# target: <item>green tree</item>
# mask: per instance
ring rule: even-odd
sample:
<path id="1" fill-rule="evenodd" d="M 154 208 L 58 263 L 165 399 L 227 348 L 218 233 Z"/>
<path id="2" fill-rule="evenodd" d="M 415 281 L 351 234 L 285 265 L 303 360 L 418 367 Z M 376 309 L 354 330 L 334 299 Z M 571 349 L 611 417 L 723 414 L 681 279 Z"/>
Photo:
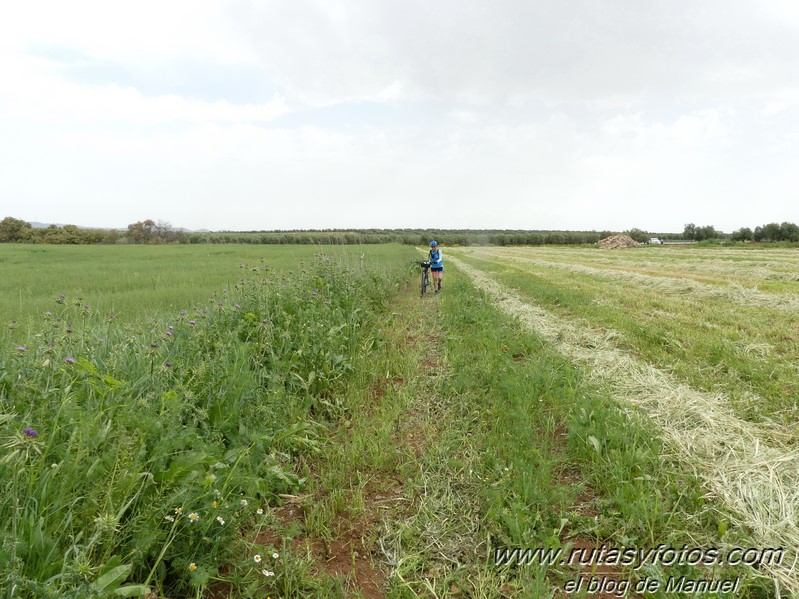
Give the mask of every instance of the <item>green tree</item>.
<path id="1" fill-rule="evenodd" d="M 157 224 L 152 220 L 147 218 L 147 220 L 134 223 L 128 225 L 128 232 L 126 236 L 132 243 L 150 243 L 154 236 L 154 230 Z"/>
<path id="2" fill-rule="evenodd" d="M 28 222 L 11 217 L 5 217 L 0 223 L 0 242 L 19 242 L 27 239 L 31 229 L 32 229 L 32 225 Z"/>

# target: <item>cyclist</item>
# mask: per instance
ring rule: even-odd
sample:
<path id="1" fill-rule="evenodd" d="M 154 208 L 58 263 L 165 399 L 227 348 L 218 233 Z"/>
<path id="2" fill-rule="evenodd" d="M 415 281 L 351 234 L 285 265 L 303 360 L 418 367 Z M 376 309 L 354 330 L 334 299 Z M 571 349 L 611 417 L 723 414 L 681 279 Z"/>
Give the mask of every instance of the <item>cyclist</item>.
<path id="1" fill-rule="evenodd" d="M 441 290 L 441 286 L 443 278 L 443 255 L 436 241 L 434 239 L 430 244 L 429 260 L 431 264 L 431 267 L 433 282 L 435 293 L 437 293 Z"/>

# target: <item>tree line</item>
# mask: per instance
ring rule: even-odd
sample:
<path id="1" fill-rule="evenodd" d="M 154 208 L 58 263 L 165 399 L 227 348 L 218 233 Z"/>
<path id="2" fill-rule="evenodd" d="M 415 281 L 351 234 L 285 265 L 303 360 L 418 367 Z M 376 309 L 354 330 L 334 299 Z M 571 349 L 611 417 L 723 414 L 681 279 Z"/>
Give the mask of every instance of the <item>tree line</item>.
<path id="1" fill-rule="evenodd" d="M 754 229 L 742 228 L 730 234 L 719 231 L 712 225 L 698 226 L 689 222 L 681 233 L 658 233 L 636 228 L 620 231 L 480 230 L 380 229 L 330 229 L 318 230 L 187 232 L 176 229 L 168 222 L 147 219 L 128 225 L 126 230 L 80 228 L 74 225 L 53 225 L 43 228 L 34 227 L 28 222 L 7 216 L 0 223 L 0 242 L 48 244 L 308 244 L 333 244 L 338 245 L 395 243 L 411 245 L 426 245 L 432 239 L 449 246 L 490 245 L 569 245 L 592 244 L 611 235 L 623 233 L 642 243 L 653 237 L 667 240 L 709 241 L 799 242 L 799 226 L 789 222 L 765 224 Z"/>

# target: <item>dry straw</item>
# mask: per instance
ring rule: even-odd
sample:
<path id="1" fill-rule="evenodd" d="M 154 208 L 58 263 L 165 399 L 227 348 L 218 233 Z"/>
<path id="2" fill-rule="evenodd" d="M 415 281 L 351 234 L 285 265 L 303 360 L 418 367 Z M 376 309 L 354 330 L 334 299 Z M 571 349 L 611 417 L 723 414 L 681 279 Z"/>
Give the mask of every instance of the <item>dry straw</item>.
<path id="1" fill-rule="evenodd" d="M 623 281 L 642 285 L 646 285 L 646 289 L 671 294 L 689 294 L 693 296 L 711 299 L 721 299 L 757 308 L 767 308 L 778 311 L 794 313 L 799 309 L 799 296 L 792 294 L 773 294 L 735 284 L 725 285 L 714 285 L 680 277 L 658 276 L 620 270 L 599 268 L 580 264 L 568 263 L 515 256 L 503 256 L 503 259 L 557 269 L 617 281 Z"/>
<path id="2" fill-rule="evenodd" d="M 728 407 L 729 400 L 724 395 L 700 392 L 647 363 L 641 361 L 615 347 L 612 341 L 617 335 L 614 331 L 592 328 L 576 319 L 570 322 L 526 302 L 476 269 L 462 263 L 450 255 L 450 260 L 493 298 L 504 311 L 516 317 L 556 347 L 560 352 L 586 367 L 589 378 L 610 388 L 621 401 L 637 407 L 658 425 L 667 447 L 681 461 L 691 466 L 710 491 L 730 512 L 735 524 L 751 530 L 753 540 L 765 547 L 784 547 L 787 554 L 781 565 L 770 565 L 762 567 L 788 592 L 799 595 L 799 579 L 796 568 L 796 549 L 799 545 L 799 449 L 793 448 L 796 438 L 795 432 L 776 423 L 758 425 L 737 418 Z"/>

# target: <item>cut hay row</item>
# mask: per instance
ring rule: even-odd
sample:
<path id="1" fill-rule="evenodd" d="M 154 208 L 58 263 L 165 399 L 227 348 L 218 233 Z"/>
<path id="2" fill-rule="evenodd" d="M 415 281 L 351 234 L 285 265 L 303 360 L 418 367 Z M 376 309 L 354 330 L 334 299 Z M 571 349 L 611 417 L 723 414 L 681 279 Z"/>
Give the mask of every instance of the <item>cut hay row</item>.
<path id="1" fill-rule="evenodd" d="M 661 259 L 654 259 L 639 261 L 624 257 L 616 259 L 605 258 L 606 254 L 580 254 L 579 262 L 588 266 L 611 267 L 652 271 L 672 275 L 695 275 L 699 276 L 712 275 L 716 278 L 720 275 L 732 278 L 747 280 L 753 283 L 760 281 L 799 281 L 799 264 L 782 265 L 784 269 L 777 268 L 781 263 L 760 260 L 744 264 L 737 261 L 723 261 L 699 258 L 671 259 L 666 255 Z M 498 248 L 485 249 L 494 255 L 505 256 L 530 257 L 543 254 L 537 249 L 533 250 Z M 554 255 L 563 258 L 564 254 L 562 251 Z"/>
<path id="2" fill-rule="evenodd" d="M 737 418 L 728 407 L 728 399 L 722 394 L 703 393 L 677 381 L 670 375 L 626 353 L 613 345 L 614 331 L 595 329 L 575 319 L 570 322 L 526 302 L 475 268 L 469 266 L 450 255 L 451 262 L 470 277 L 478 288 L 482 289 L 507 313 L 516 317 L 565 355 L 586 367 L 588 379 L 609 387 L 621 403 L 636 407 L 659 427 L 667 448 L 681 461 L 690 466 L 705 483 L 711 495 L 728 510 L 733 524 L 749 530 L 754 541 L 765 547 L 781 547 L 786 549 L 786 559 L 780 564 L 763 567 L 788 592 L 799 595 L 799 579 L 796 568 L 796 549 L 799 545 L 799 451 L 791 446 L 797 435 L 788 428 L 776 424 L 758 425 Z"/>
<path id="3" fill-rule="evenodd" d="M 578 273 L 611 280 L 642 284 L 649 290 L 674 294 L 687 294 L 710 299 L 721 299 L 752 307 L 772 309 L 778 311 L 794 313 L 799 309 L 799 296 L 787 293 L 777 294 L 768 293 L 734 283 L 727 285 L 716 285 L 679 277 L 661 276 L 611 269 L 605 269 L 585 265 L 505 255 L 503 259 Z"/>
<path id="4" fill-rule="evenodd" d="M 526 250 L 543 254 L 548 253 L 560 255 L 567 251 L 570 256 L 581 257 L 593 260 L 614 261 L 626 263 L 649 260 L 674 262 L 693 261 L 714 261 L 722 260 L 731 264 L 738 264 L 744 267 L 756 265 L 792 269 L 799 267 L 799 250 L 779 250 L 775 249 L 757 250 L 727 250 L 720 248 L 683 248 L 641 247 L 619 252 L 599 251 L 595 248 L 590 248 L 563 246 L 531 246 L 527 247 L 498 247 L 493 249 L 505 251 Z"/>

